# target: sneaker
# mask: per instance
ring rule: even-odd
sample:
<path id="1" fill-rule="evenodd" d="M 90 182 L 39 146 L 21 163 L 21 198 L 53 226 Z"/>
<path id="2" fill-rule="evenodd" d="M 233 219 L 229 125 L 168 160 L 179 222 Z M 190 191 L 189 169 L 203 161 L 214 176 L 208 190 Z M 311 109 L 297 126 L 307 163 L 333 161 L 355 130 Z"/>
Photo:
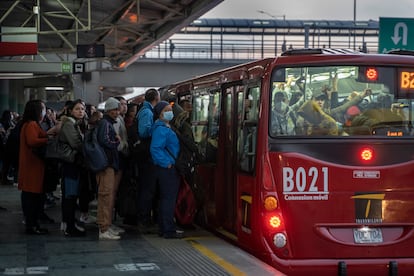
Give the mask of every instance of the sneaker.
<path id="1" fill-rule="evenodd" d="M 80 237 L 85 236 L 86 232 L 79 229 L 76 225 L 75 223 L 75 227 L 71 229 L 67 229 L 64 231 L 64 235 L 70 237 Z"/>
<path id="2" fill-rule="evenodd" d="M 61 222 L 60 226 L 60 230 L 63 232 L 65 232 L 67 227 L 67 224 L 65 222 Z"/>
<path id="3" fill-rule="evenodd" d="M 61 222 L 60 229 L 61 231 L 65 233 L 67 228 L 67 224 L 65 222 Z M 75 228 L 80 231 L 85 232 L 85 228 L 81 226 L 76 223 L 75 224 Z"/>
<path id="4" fill-rule="evenodd" d="M 108 231 L 112 234 L 118 236 L 120 235 L 120 232 L 118 232 L 114 229 L 110 227 L 109 226 Z"/>
<path id="5" fill-rule="evenodd" d="M 99 231 L 99 240 L 119 240 L 120 238 L 120 236 L 116 235 L 113 233 L 108 229 L 107 231 L 103 232 Z"/>
<path id="6" fill-rule="evenodd" d="M 89 206 L 94 207 L 95 207 L 99 204 L 98 203 L 97 199 L 92 200 L 89 204 Z"/>
<path id="7" fill-rule="evenodd" d="M 75 223 L 75 228 L 80 231 L 85 232 L 85 228 Z"/>
<path id="8" fill-rule="evenodd" d="M 97 223 L 96 222 L 96 217 L 93 216 L 88 214 L 81 214 L 80 219 L 79 217 L 80 222 L 87 224 Z"/>
<path id="9" fill-rule="evenodd" d="M 110 226 L 111 231 L 115 233 L 117 233 L 118 236 L 120 233 L 125 233 L 125 230 L 124 229 L 113 224 Z"/>

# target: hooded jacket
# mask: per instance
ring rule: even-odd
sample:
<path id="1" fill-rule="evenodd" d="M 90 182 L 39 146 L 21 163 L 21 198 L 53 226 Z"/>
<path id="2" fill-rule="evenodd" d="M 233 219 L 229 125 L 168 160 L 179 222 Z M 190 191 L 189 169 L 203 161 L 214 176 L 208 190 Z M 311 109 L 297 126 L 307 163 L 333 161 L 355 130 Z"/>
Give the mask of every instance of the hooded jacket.
<path id="1" fill-rule="evenodd" d="M 159 119 L 155 121 L 152 131 L 152 137 L 150 149 L 152 159 L 154 164 L 167 169 L 169 165 L 174 165 L 180 151 L 180 146 L 178 138 L 174 131 L 166 125 L 167 124 Z"/>

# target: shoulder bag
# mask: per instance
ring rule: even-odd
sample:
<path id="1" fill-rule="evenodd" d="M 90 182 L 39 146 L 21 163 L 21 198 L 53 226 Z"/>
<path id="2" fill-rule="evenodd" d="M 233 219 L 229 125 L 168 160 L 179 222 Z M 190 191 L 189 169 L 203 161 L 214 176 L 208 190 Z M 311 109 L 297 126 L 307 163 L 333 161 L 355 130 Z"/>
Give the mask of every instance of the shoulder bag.
<path id="1" fill-rule="evenodd" d="M 45 159 L 55 159 L 70 163 L 73 163 L 75 160 L 76 150 L 72 149 L 70 145 L 59 140 L 58 137 L 56 137 L 49 139 L 46 148 Z"/>

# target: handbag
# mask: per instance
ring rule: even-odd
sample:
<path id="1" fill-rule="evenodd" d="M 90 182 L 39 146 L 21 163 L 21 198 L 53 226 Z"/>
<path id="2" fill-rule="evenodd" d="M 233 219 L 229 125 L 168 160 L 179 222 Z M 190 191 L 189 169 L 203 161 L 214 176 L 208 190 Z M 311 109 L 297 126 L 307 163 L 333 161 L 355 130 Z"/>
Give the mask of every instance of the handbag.
<path id="1" fill-rule="evenodd" d="M 76 150 L 72 149 L 70 145 L 61 141 L 57 138 L 51 138 L 53 139 L 49 139 L 46 148 L 45 158 L 48 159 L 55 159 L 70 163 L 74 163 L 76 154 Z"/>

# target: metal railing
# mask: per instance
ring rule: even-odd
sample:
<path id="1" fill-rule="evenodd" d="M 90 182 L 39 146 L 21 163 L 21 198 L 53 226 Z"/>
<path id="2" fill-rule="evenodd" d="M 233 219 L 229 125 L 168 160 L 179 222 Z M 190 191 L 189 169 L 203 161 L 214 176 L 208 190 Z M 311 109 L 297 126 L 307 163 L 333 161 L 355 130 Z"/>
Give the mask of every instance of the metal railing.
<path id="1" fill-rule="evenodd" d="M 312 22 L 304 21 L 274 20 L 269 24 L 265 24 L 262 19 L 257 25 L 257 20 L 231 20 L 231 26 L 225 26 L 229 24 L 226 20 L 215 19 L 213 25 L 209 20 L 201 26 L 197 26 L 196 22 L 180 31 L 146 53 L 145 58 L 166 60 L 173 59 L 189 59 L 218 61 L 227 60 L 251 60 L 277 56 L 287 49 L 292 48 L 346 48 L 373 53 L 377 53 L 379 27 L 376 21 L 359 22 L 339 21 L 316 21 Z"/>

